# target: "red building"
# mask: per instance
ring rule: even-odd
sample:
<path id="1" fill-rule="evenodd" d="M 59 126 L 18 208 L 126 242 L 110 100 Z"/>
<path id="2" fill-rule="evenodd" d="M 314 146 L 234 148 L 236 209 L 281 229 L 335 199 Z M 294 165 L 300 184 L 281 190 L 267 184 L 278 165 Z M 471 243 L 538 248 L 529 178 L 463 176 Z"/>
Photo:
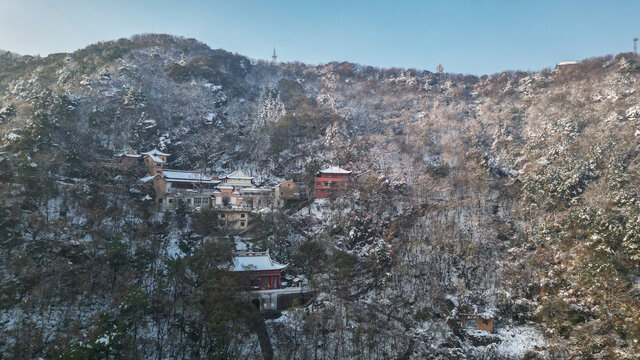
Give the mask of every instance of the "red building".
<path id="1" fill-rule="evenodd" d="M 346 191 L 351 171 L 345 170 L 336 166 L 332 166 L 328 168 L 320 171 L 315 178 L 315 188 L 314 197 L 317 199 L 324 199 L 340 193 Z"/>
<path id="2" fill-rule="evenodd" d="M 233 257 L 234 272 L 242 272 L 246 274 L 249 282 L 250 290 L 266 290 L 281 289 L 281 281 L 282 271 L 288 266 L 276 262 L 271 259 L 268 252 L 237 252 Z"/>

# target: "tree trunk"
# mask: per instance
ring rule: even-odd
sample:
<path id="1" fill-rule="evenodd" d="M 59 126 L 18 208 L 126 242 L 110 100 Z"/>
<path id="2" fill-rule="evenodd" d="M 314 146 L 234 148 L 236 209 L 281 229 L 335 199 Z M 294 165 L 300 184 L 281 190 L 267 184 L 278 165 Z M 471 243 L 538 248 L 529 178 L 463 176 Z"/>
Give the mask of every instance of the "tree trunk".
<path id="1" fill-rule="evenodd" d="M 264 319 L 258 311 L 254 309 L 254 313 L 250 320 L 250 328 L 257 334 L 259 341 L 262 355 L 264 360 L 273 360 L 273 350 L 268 331 Z"/>

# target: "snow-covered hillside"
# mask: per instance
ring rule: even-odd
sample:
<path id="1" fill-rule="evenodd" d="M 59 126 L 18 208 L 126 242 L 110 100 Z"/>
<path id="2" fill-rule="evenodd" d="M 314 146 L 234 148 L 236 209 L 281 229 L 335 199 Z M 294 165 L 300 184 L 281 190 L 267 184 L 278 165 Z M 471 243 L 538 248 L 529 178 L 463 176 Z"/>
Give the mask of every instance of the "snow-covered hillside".
<path id="1" fill-rule="evenodd" d="M 640 225 L 638 135 L 640 131 L 640 62 L 629 54 L 589 59 L 569 68 L 536 72 L 508 72 L 478 77 L 405 69 L 382 69 L 347 63 L 313 65 L 256 61 L 185 38 L 152 34 L 92 45 L 72 53 L 51 55 L 45 58 L 0 53 L 0 256 L 0 353 L 6 358 L 199 358 L 360 359 L 489 359 L 636 358 L 640 353 Z M 171 168 L 200 170 L 220 176 L 242 168 L 260 186 L 295 180 L 303 199 L 280 210 L 257 216 L 252 240 L 238 240 L 244 249 L 267 250 L 294 275 L 304 275 L 317 294 L 309 307 L 295 307 L 270 319 L 250 311 L 224 269 L 231 257 L 232 233 L 219 226 L 215 213 L 178 210 L 159 213 L 136 173 L 108 166 L 114 155 L 127 148 L 143 151 L 157 148 L 168 153 Z M 332 164 L 354 171 L 348 191 L 338 198 L 312 201 L 315 172 Z M 491 312 L 495 333 L 464 328 L 461 316 Z M 135 197 L 131 190 L 147 193 Z"/>

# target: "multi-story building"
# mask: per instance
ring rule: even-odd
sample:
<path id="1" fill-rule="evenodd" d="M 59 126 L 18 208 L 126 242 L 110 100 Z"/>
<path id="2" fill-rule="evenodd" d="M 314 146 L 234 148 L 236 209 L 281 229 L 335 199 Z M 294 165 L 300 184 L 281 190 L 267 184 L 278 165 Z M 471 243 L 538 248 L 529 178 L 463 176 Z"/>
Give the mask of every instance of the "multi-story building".
<path id="1" fill-rule="evenodd" d="M 235 188 L 246 188 L 253 187 L 253 177 L 249 176 L 241 170 L 236 171 L 221 178 L 221 185 L 226 186 L 231 186 Z"/>
<path id="2" fill-rule="evenodd" d="M 212 177 L 196 171 L 190 171 L 166 169 L 162 169 L 153 174 L 142 179 L 143 182 L 147 182 L 152 181 L 155 192 L 155 201 L 161 205 L 163 209 L 174 208 L 180 200 L 184 201 L 187 206 L 192 208 L 203 207 L 209 207 L 211 202 L 211 197 L 214 193 L 220 181 Z"/>
<path id="3" fill-rule="evenodd" d="M 228 228 L 234 230 L 243 230 L 249 228 L 249 223 L 251 219 L 251 210 L 247 208 L 238 207 L 236 208 L 221 208 L 217 210 L 219 215 L 219 221 Z"/>
<path id="4" fill-rule="evenodd" d="M 217 208 L 228 207 L 241 207 L 243 204 L 243 199 L 240 195 L 239 191 L 235 190 L 233 186 L 220 185 L 213 193 L 212 202 L 212 206 Z"/>
<path id="5" fill-rule="evenodd" d="M 323 199 L 338 195 L 347 190 L 350 175 L 352 172 L 336 166 L 332 166 L 328 168 L 320 171 L 315 176 L 314 197 L 317 199 Z"/>
<path id="6" fill-rule="evenodd" d="M 171 154 L 164 153 L 156 149 L 154 149 L 151 151 L 143 153 L 144 157 L 144 162 L 148 169 L 149 175 L 155 175 L 159 171 L 163 169 L 167 162 L 167 158 Z"/>

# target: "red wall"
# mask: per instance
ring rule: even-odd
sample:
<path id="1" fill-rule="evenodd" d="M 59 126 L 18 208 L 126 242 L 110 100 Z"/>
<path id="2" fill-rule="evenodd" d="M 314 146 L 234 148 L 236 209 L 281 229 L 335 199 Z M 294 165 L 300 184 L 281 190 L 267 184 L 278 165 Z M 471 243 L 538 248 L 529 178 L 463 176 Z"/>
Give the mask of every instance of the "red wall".
<path id="1" fill-rule="evenodd" d="M 314 188 L 315 189 L 314 196 L 315 198 L 320 199 L 328 198 L 332 195 L 346 190 L 346 185 L 349 180 L 349 174 L 320 174 L 315 177 L 315 181 Z M 329 183 L 326 187 L 323 183 L 325 182 Z"/>
<path id="2" fill-rule="evenodd" d="M 251 279 L 255 281 L 257 279 L 259 290 L 280 289 L 281 287 L 281 271 L 254 271 L 250 273 Z"/>

